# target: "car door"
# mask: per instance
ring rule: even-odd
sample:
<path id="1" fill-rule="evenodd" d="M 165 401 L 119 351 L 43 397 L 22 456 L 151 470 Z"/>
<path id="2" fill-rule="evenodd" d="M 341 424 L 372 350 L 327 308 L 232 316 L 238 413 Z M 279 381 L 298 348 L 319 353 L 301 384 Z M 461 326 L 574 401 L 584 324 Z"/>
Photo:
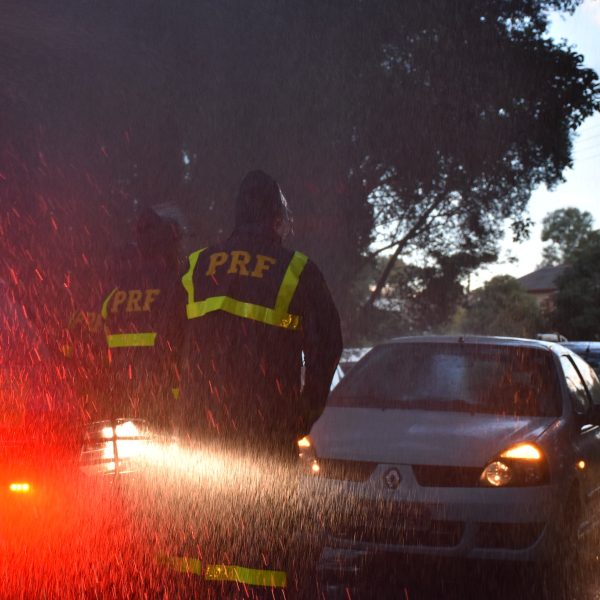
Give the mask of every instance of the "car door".
<path id="1" fill-rule="evenodd" d="M 577 430 L 575 444 L 578 453 L 576 459 L 585 461 L 585 474 L 581 480 L 584 484 L 586 496 L 595 509 L 600 508 L 600 427 L 585 420 L 590 411 L 593 402 L 600 404 L 600 383 L 588 364 L 574 354 L 561 356 L 561 362 L 569 391 L 570 399 L 573 411 L 578 417 Z"/>

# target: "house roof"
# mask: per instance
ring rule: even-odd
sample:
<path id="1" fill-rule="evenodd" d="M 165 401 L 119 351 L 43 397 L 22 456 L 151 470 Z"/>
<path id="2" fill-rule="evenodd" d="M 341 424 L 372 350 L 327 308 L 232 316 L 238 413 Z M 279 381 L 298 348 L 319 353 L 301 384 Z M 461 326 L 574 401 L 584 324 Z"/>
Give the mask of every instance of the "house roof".
<path id="1" fill-rule="evenodd" d="M 556 282 L 568 266 L 562 263 L 562 265 L 543 267 L 524 276 L 517 279 L 522 288 L 529 293 L 542 292 L 550 292 L 557 290 Z"/>

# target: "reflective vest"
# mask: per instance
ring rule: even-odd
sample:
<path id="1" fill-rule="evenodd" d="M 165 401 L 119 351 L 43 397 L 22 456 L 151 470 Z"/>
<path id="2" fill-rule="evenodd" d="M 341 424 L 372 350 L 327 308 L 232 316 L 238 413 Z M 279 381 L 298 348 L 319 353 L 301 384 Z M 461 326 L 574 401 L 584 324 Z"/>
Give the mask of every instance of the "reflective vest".
<path id="1" fill-rule="evenodd" d="M 102 304 L 101 315 L 105 323 L 105 333 L 108 348 L 154 347 L 156 341 L 157 333 L 153 331 L 111 333 L 106 323 L 109 318 L 109 312 L 116 313 L 122 309 L 132 313 L 149 313 L 156 298 L 160 293 L 159 289 L 135 290 L 121 290 L 115 287 L 106 298 Z"/>
<path id="2" fill-rule="evenodd" d="M 289 313 L 289 307 L 298 286 L 300 277 L 308 260 L 307 256 L 298 251 L 294 253 L 284 274 L 273 306 L 266 306 L 242 301 L 227 295 L 210 296 L 196 301 L 202 290 L 195 289 L 194 276 L 200 255 L 206 248 L 193 252 L 189 257 L 189 270 L 181 279 L 188 296 L 186 311 L 188 319 L 196 319 L 216 311 L 223 311 L 236 316 L 293 331 L 301 329 L 301 316 Z M 207 275 L 211 275 L 218 267 L 227 268 L 227 273 L 241 275 L 260 280 L 276 260 L 260 253 L 253 256 L 248 252 L 237 250 L 232 251 L 216 251 L 211 255 Z"/>

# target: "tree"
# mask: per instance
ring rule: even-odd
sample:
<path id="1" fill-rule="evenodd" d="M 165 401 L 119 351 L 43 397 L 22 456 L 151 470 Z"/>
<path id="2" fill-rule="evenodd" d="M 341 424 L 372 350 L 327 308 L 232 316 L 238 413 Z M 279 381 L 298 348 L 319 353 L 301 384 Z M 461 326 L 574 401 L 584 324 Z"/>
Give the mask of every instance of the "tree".
<path id="1" fill-rule="evenodd" d="M 578 0 L 428 0 L 417 2 L 342 0 L 221 0 L 126 1 L 34 0 L 29 3 L 9 1 L 2 11 L 0 58 L 6 75 L 0 98 L 3 117 L 2 172 L 12 191 L 0 187 L 3 201 L 24 215 L 11 232 L 10 245 L 17 254 L 25 252 L 22 232 L 33 242 L 28 253 L 47 258 L 46 278 L 62 293 L 65 276 L 93 250 L 108 248 L 123 237 L 136 206 L 175 199 L 190 216 L 199 245 L 229 232 L 235 188 L 246 171 L 260 166 L 279 179 L 295 211 L 297 244 L 321 265 L 348 324 L 354 321 L 356 303 L 366 300 L 349 293 L 357 273 L 371 258 L 375 233 L 392 254 L 378 280 L 371 303 L 379 294 L 398 257 L 436 279 L 454 256 L 469 257 L 471 268 L 495 253 L 506 218 L 520 234 L 527 228 L 523 215 L 531 189 L 540 183 L 555 184 L 570 161 L 572 132 L 598 105 L 597 77 L 571 48 L 545 37 L 548 10 L 573 10 Z M 54 221 L 60 227 L 53 246 L 45 243 Z M 456 277 L 463 277 L 467 268 L 454 269 Z M 28 270 L 29 280 L 38 281 L 33 269 Z"/>
<path id="2" fill-rule="evenodd" d="M 481 288 L 473 293 L 473 299 L 465 310 L 462 320 L 458 325 L 462 332 L 475 334 L 526 337 L 532 337 L 539 329 L 541 318 L 540 311 L 534 298 L 522 289 L 515 278 L 506 275 L 494 277 Z"/>
<path id="3" fill-rule="evenodd" d="M 459 5 L 452 3 L 455 19 L 447 19 L 445 28 L 427 9 L 440 8 L 435 2 L 419 6 L 423 21 L 407 47 L 399 43 L 392 45 L 399 53 L 390 66 L 402 83 L 390 100 L 402 106 L 412 122 L 396 129 L 396 120 L 386 125 L 383 144 L 368 154 L 381 176 L 379 189 L 372 197 L 378 224 L 389 242 L 383 248 L 393 249 L 388 266 L 400 256 L 416 255 L 418 260 L 426 261 L 430 252 L 494 252 L 500 235 L 500 226 L 505 219 L 512 220 L 515 234 L 524 235 L 522 215 L 532 189 L 544 181 L 551 186 L 561 180 L 563 169 L 570 164 L 571 134 L 588 112 L 581 104 L 574 112 L 563 102 L 571 89 L 580 98 L 592 99 L 584 89 L 597 90 L 594 76 L 581 78 L 581 59 L 566 47 L 545 39 L 546 18 L 543 11 L 551 6 L 544 3 L 489 3 L 485 7 L 467 2 Z M 385 268 L 369 302 L 374 301 L 389 273 Z M 416 160 L 402 161 L 414 140 L 418 140 L 412 148 Z M 485 47 L 479 43 L 485 38 L 494 42 Z M 455 89 L 448 76 L 464 88 Z M 428 60 L 433 47 L 437 60 Z M 548 125 L 555 116 L 557 128 Z M 466 130 L 471 132 L 467 140 L 462 133 Z M 410 98 L 401 97 L 409 89 Z"/>
<path id="4" fill-rule="evenodd" d="M 542 266 L 552 266 L 570 262 L 577 248 L 586 241 L 593 229 L 593 217 L 589 212 L 570 207 L 553 211 L 545 216 L 542 222 L 542 231 L 541 238 L 543 242 L 550 242 L 544 248 Z"/>
<path id="5" fill-rule="evenodd" d="M 587 240 L 574 251 L 571 257 L 570 267 L 565 271 L 558 281 L 558 291 L 555 298 L 555 308 L 551 316 L 554 328 L 570 339 L 593 340 L 600 340 L 600 231 L 595 231 L 588 236 Z"/>

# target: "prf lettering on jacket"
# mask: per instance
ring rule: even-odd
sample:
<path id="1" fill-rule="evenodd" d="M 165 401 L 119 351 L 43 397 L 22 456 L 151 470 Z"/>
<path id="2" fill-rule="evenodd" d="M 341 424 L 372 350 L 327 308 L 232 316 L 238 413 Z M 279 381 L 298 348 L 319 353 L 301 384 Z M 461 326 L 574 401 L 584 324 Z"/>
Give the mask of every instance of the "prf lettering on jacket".
<path id="1" fill-rule="evenodd" d="M 149 312 L 156 298 L 160 293 L 160 289 L 148 289 L 142 290 L 138 289 L 126 290 L 117 289 L 112 296 L 112 300 L 110 304 L 110 313 L 116 313 L 123 309 L 126 312 Z"/>
<path id="2" fill-rule="evenodd" d="M 262 278 L 265 272 L 278 262 L 272 257 L 259 254 L 255 256 L 246 251 L 240 250 L 234 250 L 230 252 L 221 251 L 211 254 L 209 258 L 209 265 L 205 275 L 210 276 L 214 276 L 221 267 L 227 267 L 226 273 L 258 278 Z"/>

